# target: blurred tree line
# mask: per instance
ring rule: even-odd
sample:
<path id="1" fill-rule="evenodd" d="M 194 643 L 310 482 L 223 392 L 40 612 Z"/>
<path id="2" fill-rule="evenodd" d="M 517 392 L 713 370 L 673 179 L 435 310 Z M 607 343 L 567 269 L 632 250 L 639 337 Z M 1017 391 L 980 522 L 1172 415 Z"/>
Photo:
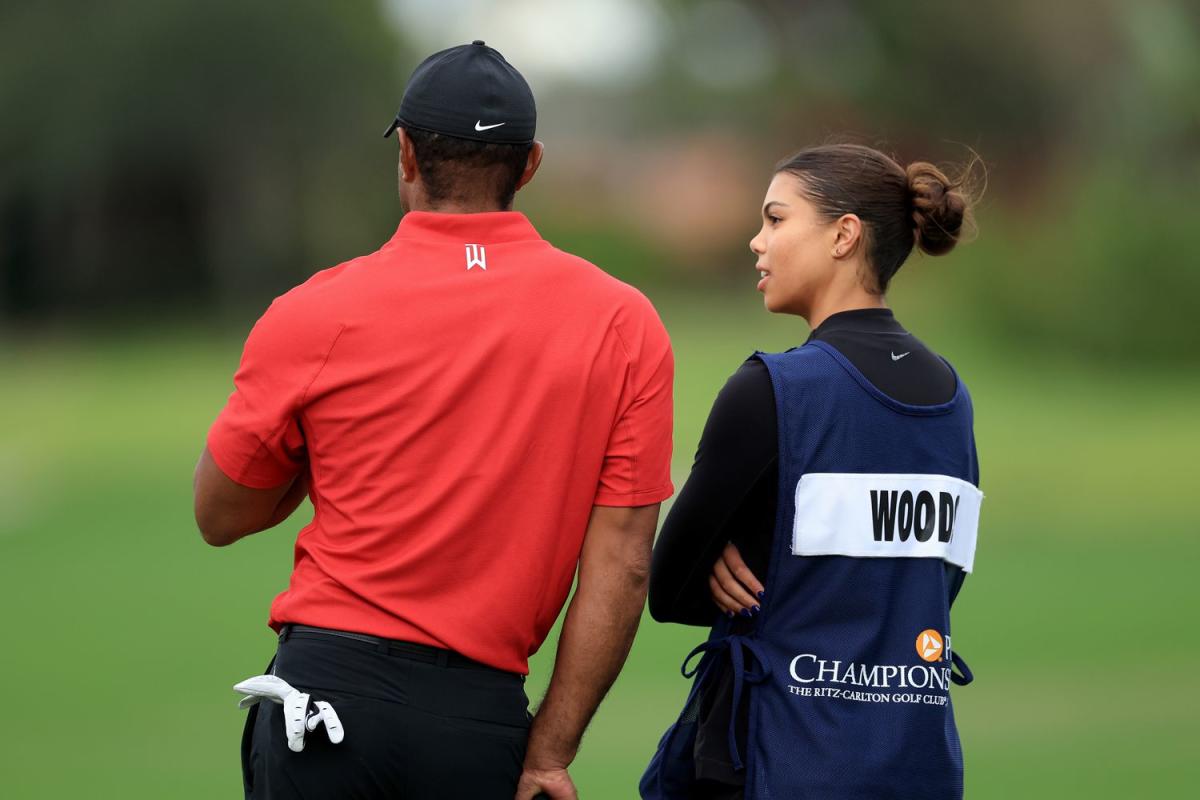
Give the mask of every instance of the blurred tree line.
<path id="1" fill-rule="evenodd" d="M 1184 0 L 896 4 L 882 0 L 735 3 L 731 0 L 662 0 L 663 40 L 651 72 L 626 86 L 535 85 L 545 129 L 556 132 L 543 173 L 524 200 L 549 238 L 636 282 L 684 274 L 716 284 L 745 267 L 748 226 L 774 160 L 803 144 L 844 138 L 882 146 L 903 159 L 963 160 L 973 147 L 989 165 L 989 189 L 979 210 L 981 238 L 954 257 L 971 276 L 946 302 L 972 307 L 982 328 L 1082 352 L 1199 358 L 1189 305 L 1200 286 L 1193 255 L 1200 247 L 1200 227 L 1192 223 L 1200 198 L 1200 7 Z M 301 0 L 283 6 L 227 0 L 116 0 L 102 4 L 7 2 L 0 10 L 0 314 L 11 321 L 160 310 L 255 306 L 316 270 L 373 249 L 390 234 L 397 217 L 394 144 L 378 139 L 419 56 L 458 41 L 422 41 L 399 27 L 381 2 L 329 3 Z M 522 55 L 496 43 L 520 68 Z"/>
<path id="2" fill-rule="evenodd" d="M 393 154 L 378 138 L 398 102 L 398 67 L 404 53 L 372 4 L 302 0 L 282 6 L 226 0 L 195 2 L 115 0 L 103 3 L 8 3 L 0 16 L 0 106 L 5 121 L 0 136 L 0 306 L 10 317 L 119 312 L 135 308 L 261 301 L 264 289 L 277 289 L 305 266 L 335 263 L 396 219 L 399 210 L 379 201 L 394 196 Z"/>

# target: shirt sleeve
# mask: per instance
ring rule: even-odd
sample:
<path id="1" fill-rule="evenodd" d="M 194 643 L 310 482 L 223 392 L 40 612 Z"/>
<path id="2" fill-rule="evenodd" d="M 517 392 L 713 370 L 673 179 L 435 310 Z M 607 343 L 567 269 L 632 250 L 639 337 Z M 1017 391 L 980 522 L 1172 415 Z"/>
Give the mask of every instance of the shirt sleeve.
<path id="1" fill-rule="evenodd" d="M 708 577 L 726 542 L 741 536 L 770 539 L 771 523 L 745 531 L 731 530 L 731 523 L 752 491 L 763 480 L 774 481 L 778 454 L 774 392 L 765 364 L 753 358 L 741 365 L 717 395 L 702 433 L 691 472 L 667 516 L 654 548 L 649 587 L 649 609 L 656 621 L 708 626 L 718 612 L 709 593 Z M 761 578 L 766 575 L 751 552 L 758 548 L 741 546 L 744 559 Z"/>
<path id="2" fill-rule="evenodd" d="M 625 389 L 622 393 L 622 409 L 610 434 L 594 501 L 596 505 L 629 507 L 655 504 L 668 498 L 675 492 L 669 475 L 672 448 L 674 360 L 668 335 L 657 314 L 646 298 L 640 298 L 641 304 L 636 324 L 615 327 L 616 333 L 630 360 Z"/>
<path id="3" fill-rule="evenodd" d="M 233 481 L 251 488 L 273 488 L 293 478 L 305 467 L 307 454 L 300 416 L 308 390 L 323 366 L 332 346 L 323 347 L 312 338 L 305 326 L 292 324 L 293 314 L 280 297 L 254 325 L 247 339 L 239 367 L 234 377 L 235 389 L 208 432 L 207 446 L 216 464 Z"/>

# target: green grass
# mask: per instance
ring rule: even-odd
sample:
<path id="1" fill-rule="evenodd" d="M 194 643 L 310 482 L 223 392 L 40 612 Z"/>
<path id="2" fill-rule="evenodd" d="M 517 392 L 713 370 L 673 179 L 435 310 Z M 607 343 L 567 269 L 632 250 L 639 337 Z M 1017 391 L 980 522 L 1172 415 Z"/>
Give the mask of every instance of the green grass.
<path id="1" fill-rule="evenodd" d="M 189 330 L 12 340 L 0 348 L 0 597 L 5 619 L 0 679 L 5 691 L 0 760 L 4 797 L 231 797 L 240 793 L 237 754 L 241 722 L 230 684 L 265 667 L 274 643 L 264 624 L 267 605 L 288 579 L 296 520 L 223 551 L 203 546 L 190 517 L 190 476 L 205 430 L 229 391 L 245 327 L 220 335 Z M 1193 485 L 1200 430 L 1194 418 L 1200 379 L 1043 361 L 961 335 L 958 325 L 912 299 L 904 318 L 958 366 L 974 395 L 985 500 L 977 567 L 955 610 L 955 645 L 976 670 L 977 682 L 953 694 L 966 753 L 968 798 L 1178 796 L 1199 777 L 1196 714 L 1200 707 L 1193 571 L 1200 562 Z M 637 777 L 687 690 L 678 662 L 703 632 L 646 620 L 623 675 L 597 716 L 573 772 L 585 798 L 633 798 Z M 779 349 L 804 339 L 803 323 L 763 315 L 752 292 L 689 298 L 658 292 L 678 360 L 675 473 L 681 483 L 710 402 L 725 378 L 754 349 Z M 553 639 L 534 660 L 529 692 L 536 700 L 552 666 Z"/>

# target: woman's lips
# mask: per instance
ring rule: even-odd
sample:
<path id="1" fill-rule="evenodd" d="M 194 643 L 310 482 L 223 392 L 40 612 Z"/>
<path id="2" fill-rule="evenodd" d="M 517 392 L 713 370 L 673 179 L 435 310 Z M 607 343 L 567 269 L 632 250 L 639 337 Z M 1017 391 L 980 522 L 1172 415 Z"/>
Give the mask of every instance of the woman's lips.
<path id="1" fill-rule="evenodd" d="M 757 288 L 758 291 L 762 291 L 768 279 L 769 279 L 770 273 L 764 270 L 759 270 L 760 276 L 760 280 L 758 281 Z"/>

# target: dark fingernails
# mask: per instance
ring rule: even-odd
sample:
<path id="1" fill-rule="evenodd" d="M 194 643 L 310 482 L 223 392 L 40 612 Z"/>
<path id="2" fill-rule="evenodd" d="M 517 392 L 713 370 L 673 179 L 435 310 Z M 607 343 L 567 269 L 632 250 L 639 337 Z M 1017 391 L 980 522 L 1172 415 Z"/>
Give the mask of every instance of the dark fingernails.
<path id="1" fill-rule="evenodd" d="M 761 609 L 759 605 L 754 605 L 752 608 L 752 613 L 755 614 L 760 613 Z"/>
<path id="2" fill-rule="evenodd" d="M 728 618 L 734 618 L 735 614 L 733 611 L 726 611 L 725 614 L 726 614 Z"/>
<path id="3" fill-rule="evenodd" d="M 740 610 L 740 614 L 745 617 L 747 617 L 747 618 L 751 616 L 751 612 L 747 609 L 744 608 Z"/>
<path id="4" fill-rule="evenodd" d="M 759 600 L 763 600 L 765 597 L 765 590 L 763 590 L 756 593 Z"/>

